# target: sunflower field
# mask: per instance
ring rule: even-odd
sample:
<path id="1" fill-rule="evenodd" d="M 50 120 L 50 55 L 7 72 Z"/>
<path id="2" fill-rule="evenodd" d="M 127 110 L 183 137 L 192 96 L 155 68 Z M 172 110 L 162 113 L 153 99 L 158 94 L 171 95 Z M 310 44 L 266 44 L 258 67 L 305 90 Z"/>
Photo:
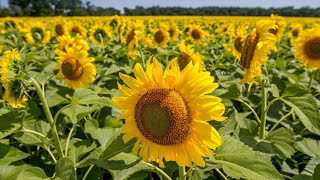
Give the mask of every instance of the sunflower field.
<path id="1" fill-rule="evenodd" d="M 208 16 L 134 17 L 119 16 L 101 17 L 69 17 L 15 18 L 9 17 L 0 19 L 0 80 L 1 84 L 0 133 L 0 180 L 85 179 L 128 179 L 191 180 L 212 179 L 216 180 L 239 179 L 264 180 L 320 180 L 320 18 L 290 18 L 273 15 L 269 17 L 212 17 Z"/>

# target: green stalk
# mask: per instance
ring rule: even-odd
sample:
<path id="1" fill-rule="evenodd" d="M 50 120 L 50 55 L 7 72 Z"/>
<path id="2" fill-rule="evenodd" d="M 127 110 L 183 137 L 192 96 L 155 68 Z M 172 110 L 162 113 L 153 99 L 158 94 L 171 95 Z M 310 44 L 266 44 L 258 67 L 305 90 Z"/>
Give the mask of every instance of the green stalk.
<path id="1" fill-rule="evenodd" d="M 46 100 L 45 97 L 45 96 L 37 80 L 33 78 L 31 78 L 31 82 L 34 87 L 36 88 L 37 94 L 38 94 L 44 110 L 48 120 L 51 127 L 51 131 L 54 141 L 55 147 L 57 150 L 59 157 L 61 158 L 63 157 L 63 153 L 61 145 L 58 134 L 52 115 Z"/>
<path id="2" fill-rule="evenodd" d="M 275 129 L 279 124 L 293 113 L 293 109 L 291 109 L 291 111 L 281 118 L 271 129 L 268 133 L 269 135 L 274 129 L 275 131 Z"/>
<path id="3" fill-rule="evenodd" d="M 235 100 L 242 103 L 248 108 L 250 109 L 256 118 L 256 119 L 259 125 L 261 122 L 261 121 L 255 110 L 247 103 L 244 101 L 240 99 L 233 99 Z"/>
<path id="4" fill-rule="evenodd" d="M 266 81 L 264 78 L 261 82 L 261 92 L 262 96 L 261 109 L 261 116 L 260 121 L 261 119 L 260 128 L 260 139 L 264 139 L 265 137 L 265 133 L 266 119 L 267 107 L 266 109 L 267 105 L 267 96 L 266 85 Z"/>
<path id="5" fill-rule="evenodd" d="M 162 175 L 165 179 L 170 180 L 172 180 L 170 176 L 166 174 L 166 173 L 156 166 L 150 163 L 144 163 L 147 165 L 152 168 L 153 168 L 154 171 L 158 174 L 158 173 Z"/>
<path id="6" fill-rule="evenodd" d="M 186 174 L 185 170 L 185 166 L 179 166 L 179 180 L 186 180 L 185 174 Z"/>
<path id="7" fill-rule="evenodd" d="M 310 79 L 308 85 L 308 89 L 311 90 L 313 80 L 315 76 L 316 72 L 317 71 L 313 71 L 309 74 L 311 74 L 310 77 Z"/>

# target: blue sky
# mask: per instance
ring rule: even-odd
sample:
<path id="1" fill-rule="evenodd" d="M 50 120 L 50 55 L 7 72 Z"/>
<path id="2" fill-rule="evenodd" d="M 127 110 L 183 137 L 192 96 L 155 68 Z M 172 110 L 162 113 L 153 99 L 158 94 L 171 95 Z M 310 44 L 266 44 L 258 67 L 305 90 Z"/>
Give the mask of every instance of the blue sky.
<path id="1" fill-rule="evenodd" d="M 136 6 L 142 6 L 146 7 L 157 6 L 171 6 L 192 7 L 214 6 L 225 7 L 262 7 L 266 8 L 273 7 L 279 7 L 292 6 L 296 8 L 299 8 L 304 6 L 308 6 L 312 8 L 320 7 L 320 0 L 82 0 L 83 2 L 90 1 L 94 5 L 104 7 L 113 7 L 122 11 L 124 7 L 133 8 Z M 2 6 L 8 6 L 8 0 L 0 0 Z"/>

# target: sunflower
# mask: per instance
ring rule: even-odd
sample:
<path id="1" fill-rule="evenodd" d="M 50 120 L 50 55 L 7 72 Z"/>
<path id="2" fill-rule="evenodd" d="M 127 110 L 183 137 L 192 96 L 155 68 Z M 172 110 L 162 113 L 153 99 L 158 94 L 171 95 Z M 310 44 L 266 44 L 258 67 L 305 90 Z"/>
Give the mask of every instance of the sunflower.
<path id="1" fill-rule="evenodd" d="M 275 29 L 276 27 L 274 21 L 261 20 L 256 23 L 256 27 L 246 38 L 243 45 L 241 55 L 241 64 L 244 69 L 244 77 L 241 81 L 242 84 L 246 83 L 250 84 L 255 82 L 255 78 L 261 76 L 261 71 L 260 66 L 266 62 L 268 58 L 268 54 L 271 50 L 275 49 L 275 42 L 277 39 L 274 34 L 270 33 L 270 29 Z"/>
<path id="2" fill-rule="evenodd" d="M 57 39 L 58 43 L 56 46 L 56 48 L 62 51 L 66 52 L 66 47 L 79 46 L 81 46 L 81 49 L 85 51 L 88 51 L 90 49 L 88 44 L 87 41 L 83 40 L 80 35 L 77 34 L 75 37 L 72 37 L 68 35 L 59 36 Z"/>
<path id="3" fill-rule="evenodd" d="M 147 61 L 145 73 L 139 63 L 135 64 L 134 71 L 135 78 L 120 73 L 120 78 L 124 81 L 127 86 L 118 84 L 119 89 L 123 96 L 113 98 L 113 104 L 118 108 L 124 112 L 118 119 L 126 119 L 122 129 L 124 143 L 136 137 L 137 140 L 132 150 L 135 155 L 139 153 L 145 162 L 154 161 L 158 162 L 161 167 L 164 167 L 163 158 L 167 161 L 176 161 L 179 166 L 192 166 L 192 161 L 199 166 L 206 166 L 203 157 L 207 157 L 212 155 L 214 150 L 222 143 L 219 133 L 207 122 L 213 120 L 222 121 L 226 118 L 222 116 L 225 110 L 220 98 L 208 94 L 215 90 L 218 86 L 218 83 L 213 83 L 214 79 L 209 72 L 200 72 L 198 63 L 194 64 L 190 62 L 181 72 L 177 62 L 173 59 L 164 70 L 158 61 L 154 58 L 151 58 Z"/>
<path id="4" fill-rule="evenodd" d="M 314 28 L 307 31 L 300 36 L 294 41 L 295 57 L 298 61 L 302 63 L 307 67 L 311 69 L 319 69 L 320 67 L 320 32 L 318 28 Z"/>
<path id="5" fill-rule="evenodd" d="M 56 19 L 54 24 L 52 32 L 53 32 L 53 35 L 58 37 L 63 35 L 67 35 L 69 34 L 68 29 L 69 29 L 68 25 L 63 19 L 59 18 L 60 19 Z"/>
<path id="6" fill-rule="evenodd" d="M 70 35 L 75 36 L 86 37 L 87 31 L 83 26 L 81 23 L 74 21 L 76 22 L 72 22 L 68 25 L 69 29 L 69 34 L 72 34 Z"/>
<path id="7" fill-rule="evenodd" d="M 110 41 L 112 36 L 111 30 L 106 25 L 99 23 L 101 24 L 97 24 L 92 27 L 89 32 L 89 39 L 95 44 L 99 46 L 103 46 L 107 45 Z"/>
<path id="8" fill-rule="evenodd" d="M 243 43 L 246 37 L 248 26 L 246 25 L 242 25 L 238 27 L 235 33 L 235 37 L 232 43 L 232 47 L 231 50 L 233 54 L 236 58 L 236 59 L 240 60 L 241 56 L 241 54 Z"/>
<path id="9" fill-rule="evenodd" d="M 180 33 L 180 31 L 176 23 L 171 23 L 170 27 L 169 25 L 169 30 L 168 30 L 170 37 L 171 40 L 174 41 L 177 39 Z"/>
<path id="10" fill-rule="evenodd" d="M 303 26 L 301 24 L 297 23 L 292 23 L 294 24 L 291 24 L 289 28 L 292 36 L 293 37 L 295 38 L 299 36 L 299 35 L 303 30 Z"/>
<path id="11" fill-rule="evenodd" d="M 50 31 L 45 29 L 46 27 L 44 23 L 38 22 L 33 22 L 28 27 L 24 28 L 26 30 L 25 39 L 28 42 L 32 42 L 41 44 L 45 44 L 49 42 L 51 37 L 51 35 Z"/>
<path id="12" fill-rule="evenodd" d="M 164 24 L 160 24 L 159 27 L 154 30 L 153 31 L 153 46 L 162 47 L 160 48 L 165 48 L 167 47 L 167 43 L 168 43 L 170 39 L 170 35 L 168 31 L 168 27 Z"/>
<path id="13" fill-rule="evenodd" d="M 204 30 L 202 30 L 201 26 L 197 25 L 192 25 L 187 28 L 189 29 L 187 33 L 188 33 L 189 37 L 195 41 L 197 43 L 203 45 L 202 40 L 206 38 L 207 34 Z"/>
<path id="14" fill-rule="evenodd" d="M 58 55 L 56 59 L 58 60 L 56 67 L 59 71 L 57 75 L 57 78 L 65 80 L 64 81 L 65 86 L 69 87 L 73 89 L 80 88 L 88 88 L 89 84 L 93 82 L 95 80 L 96 70 L 95 66 L 91 63 L 94 59 L 89 57 L 88 56 L 87 51 L 83 50 L 81 46 L 74 46 L 70 47 L 66 46 L 66 51 L 56 50 L 55 51 L 57 55 Z"/>
<path id="15" fill-rule="evenodd" d="M 17 108 L 24 107 L 23 103 L 24 104 L 27 100 L 27 97 L 23 91 L 23 87 L 20 80 L 12 78 L 12 74 L 19 74 L 21 61 L 20 60 L 20 56 L 17 49 L 12 49 L 14 50 L 9 50 L 4 52 L 3 56 L 0 60 L 0 69 L 1 81 L 2 85 L 5 90 L 4 92 L 3 99 L 9 103 L 13 108 Z"/>
<path id="16" fill-rule="evenodd" d="M 136 59 L 138 54 L 136 50 L 138 47 L 139 49 L 139 41 L 141 38 L 143 33 L 142 32 L 142 22 L 140 21 L 136 21 L 138 22 L 129 22 L 127 26 L 127 31 L 128 31 L 126 39 L 126 41 L 125 41 L 127 46 L 129 58 L 130 56 L 132 59 Z"/>
<path id="17" fill-rule="evenodd" d="M 199 70 L 201 71 L 205 71 L 205 65 L 203 61 L 203 56 L 202 56 L 198 53 L 194 53 L 194 49 L 193 49 L 192 45 L 190 45 L 186 46 L 184 40 L 182 40 L 178 45 L 180 52 L 180 54 L 178 58 L 178 63 L 181 70 L 182 70 L 191 62 L 194 64 L 199 63 L 200 67 Z"/>
<path id="18" fill-rule="evenodd" d="M 284 31 L 286 26 L 286 22 L 283 17 L 277 15 L 271 14 L 271 20 L 274 21 L 277 27 L 274 29 L 270 29 L 270 33 L 274 34 L 277 37 L 278 41 L 281 37 Z"/>

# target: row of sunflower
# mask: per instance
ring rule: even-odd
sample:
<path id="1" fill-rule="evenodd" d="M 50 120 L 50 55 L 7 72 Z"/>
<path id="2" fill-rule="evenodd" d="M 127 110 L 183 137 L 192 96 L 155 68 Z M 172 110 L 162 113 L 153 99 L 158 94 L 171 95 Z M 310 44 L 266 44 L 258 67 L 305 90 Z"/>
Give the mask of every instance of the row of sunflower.
<path id="1" fill-rule="evenodd" d="M 320 41 L 319 20 L 310 18 L 283 18 L 276 14 L 269 17 L 84 17 L 8 18 L 0 19 L 0 50 L 2 54 L 0 68 L 3 102 L 1 106 L 0 117 L 0 147 L 7 150 L 0 153 L 0 179 L 34 177 L 42 179 L 54 178 L 67 179 L 106 178 L 123 179 L 130 178 L 148 179 L 157 177 L 168 179 L 240 178 L 249 179 L 287 179 L 317 176 L 319 161 L 310 158 L 319 157 L 309 152 L 320 147 L 320 102 L 318 98 L 320 94 Z M 317 147 L 305 147 L 311 143 L 318 143 Z"/>

